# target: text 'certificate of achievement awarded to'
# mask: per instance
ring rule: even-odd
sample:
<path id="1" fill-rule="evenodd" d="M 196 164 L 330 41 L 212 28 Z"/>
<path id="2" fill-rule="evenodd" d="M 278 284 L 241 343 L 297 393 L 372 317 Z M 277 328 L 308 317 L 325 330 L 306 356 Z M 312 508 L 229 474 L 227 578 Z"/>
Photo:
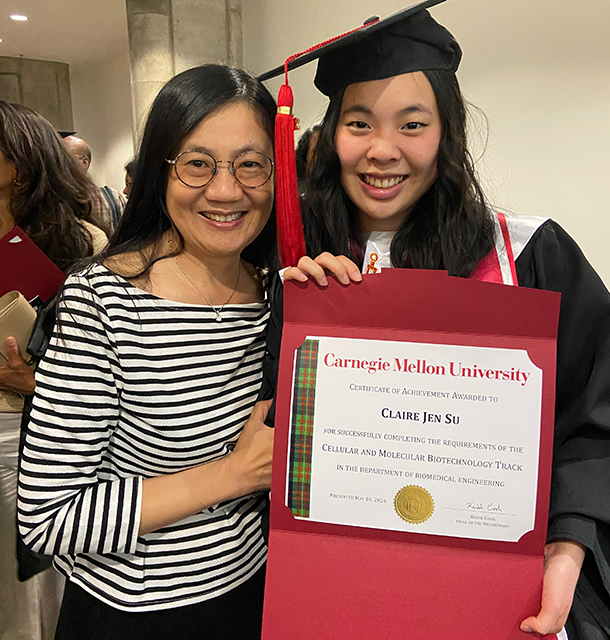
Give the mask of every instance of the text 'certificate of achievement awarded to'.
<path id="1" fill-rule="evenodd" d="M 319 638 L 472 638 L 474 619 L 481 638 L 521 639 L 520 621 L 539 611 L 550 482 L 554 403 L 556 337 L 559 294 L 448 277 L 443 271 L 385 270 L 347 288 L 332 282 L 324 292 L 313 285 L 285 284 L 285 317 L 277 400 L 270 540 L 263 640 Z"/>

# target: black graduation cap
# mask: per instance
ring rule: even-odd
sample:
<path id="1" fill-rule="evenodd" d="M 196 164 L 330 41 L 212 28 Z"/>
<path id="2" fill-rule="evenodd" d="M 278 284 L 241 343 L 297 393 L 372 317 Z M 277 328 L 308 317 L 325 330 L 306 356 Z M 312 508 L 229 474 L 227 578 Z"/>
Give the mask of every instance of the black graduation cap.
<path id="1" fill-rule="evenodd" d="M 58 133 L 62 139 L 70 136 L 75 134 L 77 132 L 73 131 L 58 131 Z"/>
<path id="2" fill-rule="evenodd" d="M 406 73 L 434 69 L 457 71 L 462 55 L 461 49 L 449 31 L 435 21 L 426 10 L 446 0 L 428 0 L 402 10 L 383 20 L 371 18 L 361 27 L 288 59 L 287 63 L 259 76 L 259 80 L 266 80 L 282 74 L 286 69 L 291 70 L 319 58 L 318 67 L 314 83 L 321 92 L 330 97 L 342 91 L 351 83 L 382 79 Z"/>
<path id="3" fill-rule="evenodd" d="M 294 141 L 295 120 L 292 115 L 293 96 L 288 81 L 288 71 L 314 60 L 320 59 L 314 83 L 320 91 L 330 97 L 338 95 L 350 84 L 387 78 L 416 71 L 435 70 L 457 70 L 462 54 L 459 46 L 451 34 L 431 17 L 427 9 L 446 0 L 427 0 L 403 10 L 381 21 L 377 18 L 368 19 L 363 26 L 289 57 L 283 65 L 259 76 L 261 82 L 285 73 L 285 81 L 279 90 L 275 130 L 276 210 L 279 255 L 283 266 L 294 266 L 306 252 L 297 186 Z"/>

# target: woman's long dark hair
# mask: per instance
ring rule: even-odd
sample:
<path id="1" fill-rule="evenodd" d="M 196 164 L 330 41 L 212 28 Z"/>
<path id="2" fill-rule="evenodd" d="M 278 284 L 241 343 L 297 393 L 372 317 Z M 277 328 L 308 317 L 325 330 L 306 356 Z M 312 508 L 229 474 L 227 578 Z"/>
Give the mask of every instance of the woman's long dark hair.
<path id="1" fill-rule="evenodd" d="M 54 128 L 44 117 L 24 106 L 0 101 L 0 150 L 8 161 L 16 167 L 16 180 L 11 195 L 11 213 L 16 223 L 59 268 L 66 272 L 81 259 L 93 254 L 91 236 L 78 221 L 85 220 L 103 228 L 92 216 L 97 188 L 66 150 Z"/>
<path id="2" fill-rule="evenodd" d="M 180 241 L 172 256 L 183 249 L 183 238 L 173 224 L 166 206 L 166 194 L 169 170 L 166 160 L 176 157 L 181 143 L 202 120 L 221 107 L 231 102 L 243 102 L 250 106 L 258 116 L 262 127 L 273 141 L 276 104 L 272 96 L 260 82 L 244 71 L 220 65 L 210 64 L 187 70 L 174 77 L 161 89 L 150 110 L 136 162 L 136 169 L 126 209 L 103 257 L 107 258 L 130 252 L 139 252 L 142 258 L 142 265 L 132 273 L 122 275 L 131 278 L 146 277 L 154 263 L 169 254 L 166 250 L 154 245 L 164 232 L 173 227 Z M 242 251 L 242 257 L 256 266 L 275 266 L 275 216 L 274 211 L 260 235 Z M 153 247 L 153 251 L 142 252 Z"/>
<path id="3" fill-rule="evenodd" d="M 422 196 L 397 232 L 391 244 L 391 258 L 394 266 L 430 269 L 447 269 L 451 275 L 467 277 L 472 273 L 480 260 L 486 256 L 493 247 L 493 224 L 467 148 L 466 123 L 466 108 L 455 74 L 447 71 L 425 71 L 435 95 L 440 115 L 442 130 L 438 156 L 438 177 L 428 191 Z M 358 262 L 351 247 L 356 231 L 355 208 L 340 183 L 341 169 L 335 146 L 335 139 L 343 95 L 332 98 L 320 131 L 308 184 L 304 216 L 307 246 L 311 256 L 324 252 L 347 255 Z"/>

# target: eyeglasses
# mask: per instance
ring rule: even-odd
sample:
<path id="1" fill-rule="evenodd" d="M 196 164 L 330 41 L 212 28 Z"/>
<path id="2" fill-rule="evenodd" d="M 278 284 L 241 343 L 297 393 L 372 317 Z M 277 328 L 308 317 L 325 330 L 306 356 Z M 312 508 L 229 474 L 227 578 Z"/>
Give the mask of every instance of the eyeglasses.
<path id="1" fill-rule="evenodd" d="M 223 160 L 217 160 L 207 153 L 187 150 L 182 152 L 173 160 L 166 159 L 167 163 L 173 165 L 177 178 L 184 184 L 190 187 L 199 188 L 207 185 L 217 174 L 220 164 L 228 164 L 229 171 L 242 186 L 249 188 L 260 187 L 270 180 L 273 170 L 273 161 L 264 154 L 257 152 L 245 152 L 237 156 L 233 161 Z"/>

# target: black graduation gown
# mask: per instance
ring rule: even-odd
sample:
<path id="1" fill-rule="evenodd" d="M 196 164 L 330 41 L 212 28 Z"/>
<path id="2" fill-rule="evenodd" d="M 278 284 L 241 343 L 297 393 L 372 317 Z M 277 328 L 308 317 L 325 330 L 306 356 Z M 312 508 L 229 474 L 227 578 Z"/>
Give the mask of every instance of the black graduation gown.
<path id="1" fill-rule="evenodd" d="M 548 541 L 566 539 L 582 543 L 588 551 L 576 592 L 575 602 L 567 629 L 571 640 L 598 640 L 610 635 L 610 294 L 573 239 L 554 221 L 546 221 L 535 232 L 515 261 L 519 286 L 556 291 L 562 293 L 557 350 L 557 373 L 554 453 L 549 520 Z M 271 308 L 261 400 L 273 397 L 276 387 L 283 314 L 283 291 L 279 278 L 274 278 L 268 292 Z M 272 406 L 266 422 L 273 426 L 274 410 Z"/>

